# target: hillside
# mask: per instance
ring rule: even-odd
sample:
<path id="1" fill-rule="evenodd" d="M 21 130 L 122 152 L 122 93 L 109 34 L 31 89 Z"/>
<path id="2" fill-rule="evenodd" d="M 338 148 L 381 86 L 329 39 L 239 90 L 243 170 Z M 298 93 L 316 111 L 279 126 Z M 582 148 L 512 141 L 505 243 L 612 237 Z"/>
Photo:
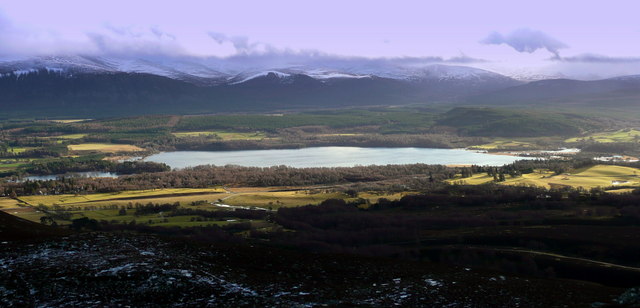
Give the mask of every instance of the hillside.
<path id="1" fill-rule="evenodd" d="M 9 241 L 42 238 L 58 235 L 63 235 L 69 233 L 68 231 L 32 222 L 1 211 L 0 212 L 0 241 Z"/>
<path id="2" fill-rule="evenodd" d="M 0 63 L 0 107 L 4 117 L 62 116 L 73 117 L 100 117 L 151 114 L 182 114 L 232 112 L 266 112 L 309 109 L 339 108 L 362 106 L 392 106 L 423 103 L 456 102 L 466 97 L 518 85 L 518 81 L 492 72 L 466 67 L 434 65 L 400 74 L 382 74 L 378 75 L 315 69 L 283 69 L 243 72 L 235 74 L 226 73 L 203 75 L 183 67 L 163 67 L 159 71 L 159 64 L 119 66 L 104 60 L 72 59 L 12 63 Z"/>
<path id="3" fill-rule="evenodd" d="M 469 97 L 466 102 L 470 104 L 489 105 L 528 105 L 539 106 L 543 105 L 573 107 L 577 106 L 594 107 L 640 107 L 640 76 L 627 76 L 609 79 L 592 81 L 583 81 L 564 79 L 556 79 L 536 81 L 522 85 L 512 87 Z"/>
<path id="4" fill-rule="evenodd" d="M 544 112 L 489 108 L 473 107 L 457 107 L 446 113 L 437 121 L 437 125 L 455 128 L 459 134 L 470 136 L 513 137 L 561 136 L 576 135 L 587 129 L 593 129 L 600 125 L 597 121 L 580 115 L 561 113 L 548 113 Z"/>

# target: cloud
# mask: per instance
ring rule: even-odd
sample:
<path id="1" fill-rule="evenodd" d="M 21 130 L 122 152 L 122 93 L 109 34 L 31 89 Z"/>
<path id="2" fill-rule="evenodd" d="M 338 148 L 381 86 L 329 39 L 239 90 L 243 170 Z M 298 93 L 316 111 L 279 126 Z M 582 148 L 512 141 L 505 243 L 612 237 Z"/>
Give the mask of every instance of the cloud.
<path id="1" fill-rule="evenodd" d="M 564 57 L 554 58 L 554 60 L 565 62 L 582 63 L 592 63 L 615 64 L 636 63 L 640 63 L 640 57 L 611 57 L 602 55 L 592 54 L 583 54 L 579 55 L 570 57 Z"/>
<path id="2" fill-rule="evenodd" d="M 130 55 L 134 56 L 139 55 L 180 55 L 186 52 L 178 42 L 175 36 L 169 33 L 163 31 L 157 27 L 142 28 L 128 27 L 118 27 L 111 25 L 104 25 L 104 31 L 85 33 L 92 48 L 86 49 L 79 52 L 84 53 L 91 53 L 111 55 Z"/>
<path id="3" fill-rule="evenodd" d="M 566 44 L 540 31 L 523 28 L 514 31 L 506 35 L 496 32 L 490 33 L 487 37 L 480 41 L 481 43 L 489 45 L 498 45 L 505 44 L 513 48 L 519 52 L 523 52 L 532 53 L 540 49 L 545 49 L 553 54 L 557 58 L 559 58 L 559 50 L 568 47 Z"/>
<path id="4" fill-rule="evenodd" d="M 443 59 L 443 62 L 450 63 L 466 64 L 479 63 L 484 63 L 489 62 L 489 61 L 482 59 L 470 57 L 466 55 L 461 53 L 459 56 L 452 57 L 448 59 Z"/>
<path id="5" fill-rule="evenodd" d="M 120 38 L 93 32 L 95 33 L 87 33 L 86 35 L 93 48 L 87 48 L 75 50 L 76 54 L 112 55 L 128 55 L 133 57 L 143 55 L 164 55 L 168 56 L 185 54 L 183 48 L 179 45 L 164 41 L 143 39 L 137 40 L 132 40 L 125 38 Z"/>
<path id="6" fill-rule="evenodd" d="M 246 54 L 266 52 L 275 52 L 282 51 L 269 44 L 260 42 L 251 42 L 248 37 L 244 36 L 230 36 L 223 33 L 215 32 L 210 31 L 206 33 L 216 42 L 221 45 L 229 43 L 232 45 L 235 50 L 236 54 Z"/>

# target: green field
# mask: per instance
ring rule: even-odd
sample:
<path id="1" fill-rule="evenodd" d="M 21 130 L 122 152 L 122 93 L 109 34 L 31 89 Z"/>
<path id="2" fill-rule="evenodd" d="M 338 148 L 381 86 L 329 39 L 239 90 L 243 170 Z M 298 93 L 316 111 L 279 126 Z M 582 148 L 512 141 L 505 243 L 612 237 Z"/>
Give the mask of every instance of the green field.
<path id="1" fill-rule="evenodd" d="M 9 152 L 11 152 L 15 154 L 18 154 L 26 152 L 26 151 L 36 149 L 36 147 L 11 147 L 13 148 L 9 148 Z"/>
<path id="2" fill-rule="evenodd" d="M 580 187 L 587 189 L 599 187 L 632 186 L 636 187 L 640 186 L 640 169 L 628 167 L 611 165 L 598 165 L 581 169 L 569 173 L 557 175 L 550 171 L 546 170 L 541 170 L 528 174 L 513 178 L 507 176 L 506 181 L 497 183 L 505 185 L 526 185 L 546 187 L 548 188 L 560 186 L 570 186 L 575 188 Z M 492 182 L 494 178 L 484 173 L 474 175 L 468 178 L 459 178 L 450 180 L 450 183 L 462 183 L 472 185 L 477 185 Z M 620 181 L 620 184 L 614 184 L 614 181 Z"/>
<path id="3" fill-rule="evenodd" d="M 14 171 L 19 168 L 30 164 L 35 161 L 42 160 L 40 159 L 0 159 L 0 172 L 9 172 Z"/>
<path id="4" fill-rule="evenodd" d="M 500 150 L 521 149 L 536 149 L 540 148 L 536 143 L 523 141 L 509 140 L 498 139 L 490 143 L 470 147 L 470 149 L 485 150 Z"/>
<path id="5" fill-rule="evenodd" d="M 223 200 L 223 203 L 236 206 L 241 206 L 270 207 L 274 209 L 281 207 L 301 206 L 311 204 L 318 204 L 327 199 L 345 199 L 349 197 L 341 193 L 310 193 L 307 191 L 288 191 L 284 192 L 269 192 L 247 193 L 235 194 Z"/>
<path id="6" fill-rule="evenodd" d="M 608 132 L 602 132 L 589 135 L 581 137 L 571 138 L 564 141 L 570 143 L 590 141 L 603 143 L 624 142 L 636 142 L 640 141 L 640 130 L 632 129 L 623 129 L 618 131 Z"/>
<path id="7" fill-rule="evenodd" d="M 229 140 L 261 140 L 267 137 L 263 132 L 254 132 L 250 133 L 244 132 L 217 131 L 196 131 L 194 132 L 177 132 L 171 133 L 175 136 L 180 138 L 183 137 L 196 137 L 201 136 L 219 138 L 226 141 Z"/>

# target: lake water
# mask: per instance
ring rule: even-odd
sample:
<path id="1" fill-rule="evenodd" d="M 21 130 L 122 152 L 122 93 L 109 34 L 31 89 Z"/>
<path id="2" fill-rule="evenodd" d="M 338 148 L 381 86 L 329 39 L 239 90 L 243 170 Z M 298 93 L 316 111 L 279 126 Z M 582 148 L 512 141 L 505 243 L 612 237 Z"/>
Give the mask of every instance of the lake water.
<path id="1" fill-rule="evenodd" d="M 350 147 L 313 147 L 298 149 L 247 150 L 239 151 L 185 151 L 167 152 L 151 155 L 143 160 L 147 161 L 164 163 L 173 168 L 179 168 L 192 167 L 200 165 L 233 165 L 263 167 L 282 165 L 301 168 L 308 167 L 349 167 L 359 165 L 413 164 L 417 163 L 451 165 L 480 165 L 499 166 L 526 158 L 502 155 L 494 155 L 459 149 L 408 148 L 372 148 Z"/>
<path id="2" fill-rule="evenodd" d="M 51 180 L 55 180 L 62 177 L 74 177 L 78 178 L 82 177 L 89 178 L 115 178 L 119 176 L 115 173 L 107 172 L 77 172 L 75 173 L 62 174 L 54 175 L 40 175 L 28 176 L 20 179 L 20 181 L 24 181 L 29 180 L 33 181 L 38 180 L 44 181 Z"/>

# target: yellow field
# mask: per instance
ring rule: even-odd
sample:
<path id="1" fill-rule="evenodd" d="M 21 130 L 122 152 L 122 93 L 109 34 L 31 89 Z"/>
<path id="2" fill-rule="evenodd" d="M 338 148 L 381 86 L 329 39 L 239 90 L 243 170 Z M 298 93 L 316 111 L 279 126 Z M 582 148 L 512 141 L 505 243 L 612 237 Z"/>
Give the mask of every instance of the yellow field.
<path id="1" fill-rule="evenodd" d="M 185 137 L 208 136 L 216 136 L 223 140 L 261 140 L 267 137 L 265 134 L 260 132 L 252 132 L 248 133 L 240 132 L 211 131 L 198 131 L 196 132 L 177 132 L 173 133 L 174 136 L 179 137 Z"/>
<path id="2" fill-rule="evenodd" d="M 9 197 L 0 197 L 0 210 L 5 209 L 18 207 L 18 203 L 16 200 L 8 198 Z"/>
<path id="3" fill-rule="evenodd" d="M 525 174 L 520 177 L 512 178 L 508 176 L 506 181 L 498 183 L 505 185 L 525 185 L 540 186 L 549 188 L 552 186 L 562 186 L 581 187 L 588 189 L 598 187 L 609 187 L 618 185 L 629 186 L 640 186 L 640 169 L 628 167 L 607 165 L 597 165 L 591 167 L 580 169 L 568 174 L 555 175 L 553 172 L 542 170 L 529 174 Z M 472 185 L 482 184 L 491 182 L 493 178 L 484 173 L 482 174 L 477 174 L 469 178 L 461 178 L 450 180 L 449 183 L 462 183 Z M 623 183 L 615 184 L 614 181 L 619 181 Z"/>
<path id="4" fill-rule="evenodd" d="M 91 143 L 87 143 L 83 144 L 73 145 L 68 145 L 68 149 L 72 151 L 92 151 L 108 153 L 125 152 L 135 152 L 144 151 L 144 149 L 133 145 L 117 144 L 92 143 Z"/>
<path id="5" fill-rule="evenodd" d="M 60 123 L 74 123 L 87 121 L 92 119 L 69 119 L 67 120 L 51 120 L 51 122 Z"/>
<path id="6" fill-rule="evenodd" d="M 83 138 L 88 135 L 86 134 L 65 134 L 67 135 L 63 135 L 52 137 L 54 138 L 71 140 Z"/>
<path id="7" fill-rule="evenodd" d="M 25 196 L 19 198 L 33 206 L 41 205 L 54 206 L 89 206 L 126 205 L 131 202 L 136 203 L 173 203 L 178 202 L 183 206 L 191 207 L 191 203 L 197 201 L 206 201 L 207 204 L 199 205 L 194 208 L 208 209 L 213 207 L 209 203 L 222 203 L 236 206 L 261 207 L 276 209 L 282 207 L 301 206 L 311 204 L 318 204 L 325 200 L 334 198 L 349 201 L 357 200 L 342 193 L 334 192 L 319 192 L 306 190 L 288 191 L 261 191 L 259 187 L 252 191 L 251 188 L 234 188 L 232 193 L 220 188 L 206 188 L 202 189 L 181 188 L 177 189 L 164 189 L 129 191 L 114 193 L 101 193 L 82 195 L 64 194 L 66 195 Z M 358 197 L 366 199 L 374 203 L 380 198 L 385 198 L 391 200 L 397 200 L 408 194 L 407 192 L 391 194 L 367 193 L 360 193 Z M 0 200 L 0 209 L 3 205 L 15 207 L 16 201 L 6 198 Z"/>
<path id="8" fill-rule="evenodd" d="M 325 200 L 334 198 L 339 199 L 344 199 L 349 196 L 339 193 L 318 193 L 310 194 L 305 191 L 287 191 L 285 192 L 270 192 L 248 193 L 236 194 L 224 199 L 223 203 L 231 205 L 241 206 L 271 207 L 274 209 L 281 207 L 301 206 L 311 204 L 318 204 Z"/>
<path id="9" fill-rule="evenodd" d="M 352 198 L 343 193 L 335 192 L 323 192 L 317 193 L 304 190 L 298 191 L 270 192 L 249 192 L 234 194 L 224 199 L 222 203 L 237 206 L 243 206 L 268 207 L 275 209 L 282 207 L 293 207 L 314 204 L 318 204 L 328 199 L 343 199 L 347 201 L 353 201 L 358 198 Z M 406 191 L 402 193 L 390 194 L 360 193 L 357 197 L 369 200 L 371 203 L 375 203 L 380 198 L 385 198 L 391 200 L 397 200 L 408 194 Z"/>
<path id="10" fill-rule="evenodd" d="M 528 149 L 539 148 L 536 144 L 530 142 L 510 140 L 496 140 L 496 141 L 486 144 L 470 147 L 470 149 L 485 150 L 508 149 Z"/>
<path id="11" fill-rule="evenodd" d="M 153 214 L 138 216 L 134 215 L 135 209 L 127 210 L 126 215 L 119 215 L 118 210 L 109 207 L 113 205 L 126 206 L 130 203 L 137 203 L 146 204 L 150 202 L 160 204 L 177 202 L 184 208 L 204 210 L 220 210 L 212 203 L 222 203 L 236 206 L 269 208 L 274 210 L 281 207 L 292 207 L 313 204 L 318 204 L 325 200 L 333 198 L 349 201 L 357 200 L 343 193 L 329 192 L 320 192 L 316 190 L 282 191 L 264 191 L 264 189 L 279 189 L 277 188 L 263 188 L 239 187 L 230 191 L 220 188 L 198 189 L 166 189 L 131 191 L 116 193 L 102 193 L 86 195 L 28 196 L 20 197 L 31 205 L 61 206 L 72 214 L 72 219 L 84 217 L 98 220 L 117 221 L 116 223 L 128 223 L 134 220 L 140 223 L 151 224 L 157 226 L 180 226 L 180 227 L 235 223 L 243 220 L 226 221 L 204 220 L 196 216 L 185 216 L 166 217 L 161 214 Z M 22 218 L 38 222 L 44 214 L 35 207 L 24 204 L 20 208 L 16 201 L 5 197 L 0 199 L 0 209 Z M 367 199 L 373 204 L 380 198 L 385 198 L 391 200 L 397 200 L 410 193 L 406 192 L 391 194 L 362 192 L 357 197 Z M 56 220 L 58 224 L 70 224 L 69 220 Z M 195 201 L 206 201 L 202 204 L 191 205 Z M 263 221 L 251 221 L 251 223 L 267 223 Z"/>
<path id="12" fill-rule="evenodd" d="M 326 137 L 331 137 L 336 136 L 340 137 L 347 136 L 361 136 L 365 134 L 357 133 L 335 133 L 333 134 L 318 134 L 315 136 Z"/>
<path id="13" fill-rule="evenodd" d="M 623 142 L 629 142 L 640 141 L 640 130 L 632 129 L 624 129 L 619 131 L 609 132 L 603 132 L 581 137 L 571 138 L 564 141 L 570 143 L 584 141 L 593 141 L 602 143 Z"/>
<path id="14" fill-rule="evenodd" d="M 120 201 L 124 204 L 131 202 L 147 203 L 148 202 L 161 203 L 181 201 L 188 202 L 199 200 L 204 200 L 202 195 L 215 194 L 219 196 L 225 191 L 219 188 L 204 188 L 200 189 L 182 188 L 164 189 L 146 190 L 128 191 L 113 193 L 101 193 L 82 195 L 73 195 L 69 194 L 61 195 L 33 196 L 25 196 L 20 198 L 31 205 L 37 205 L 41 204 L 48 205 L 85 205 L 89 204 L 93 205 L 116 204 L 120 203 L 115 201 Z M 182 198 L 182 200 L 177 199 Z"/>
<path id="15" fill-rule="evenodd" d="M 29 150 L 36 149 L 36 147 L 11 147 L 13 148 L 9 148 L 9 151 L 16 154 L 19 154 Z"/>

